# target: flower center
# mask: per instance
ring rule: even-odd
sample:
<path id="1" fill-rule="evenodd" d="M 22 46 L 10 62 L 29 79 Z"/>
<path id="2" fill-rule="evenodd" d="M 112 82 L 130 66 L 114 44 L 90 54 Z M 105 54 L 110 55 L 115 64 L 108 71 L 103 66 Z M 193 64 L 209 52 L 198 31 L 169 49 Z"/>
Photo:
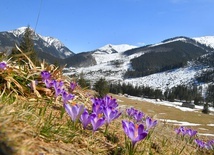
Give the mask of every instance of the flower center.
<path id="1" fill-rule="evenodd" d="M 137 124 L 135 124 L 135 128 L 134 135 L 136 139 L 138 136 L 138 129 L 139 125 Z"/>
<path id="2" fill-rule="evenodd" d="M 99 115 L 98 113 L 98 118 L 100 118 L 104 115 L 101 113 Z"/>

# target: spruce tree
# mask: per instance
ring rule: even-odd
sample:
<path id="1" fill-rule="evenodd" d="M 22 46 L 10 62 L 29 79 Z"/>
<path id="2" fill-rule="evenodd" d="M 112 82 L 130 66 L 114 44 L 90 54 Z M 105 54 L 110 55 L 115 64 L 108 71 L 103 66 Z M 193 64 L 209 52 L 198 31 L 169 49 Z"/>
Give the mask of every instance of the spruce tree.
<path id="1" fill-rule="evenodd" d="M 98 96 L 100 97 L 104 97 L 108 92 L 109 94 L 109 90 L 110 88 L 107 82 L 104 78 L 100 78 L 97 82 L 96 81 L 94 85 L 94 89 L 97 93 L 98 91 Z"/>
<path id="2" fill-rule="evenodd" d="M 37 63 L 37 58 L 36 53 L 34 47 L 34 43 L 32 39 L 33 35 L 34 32 L 31 30 L 29 26 L 25 29 L 25 31 L 23 37 L 22 36 L 21 41 L 19 47 L 25 55 L 26 55 L 30 58 L 32 62 Z M 25 64 L 22 62 L 27 62 L 27 59 L 17 50 L 19 49 L 13 48 L 12 51 L 11 55 L 13 58 L 13 60 L 18 60 L 21 64 Z"/>

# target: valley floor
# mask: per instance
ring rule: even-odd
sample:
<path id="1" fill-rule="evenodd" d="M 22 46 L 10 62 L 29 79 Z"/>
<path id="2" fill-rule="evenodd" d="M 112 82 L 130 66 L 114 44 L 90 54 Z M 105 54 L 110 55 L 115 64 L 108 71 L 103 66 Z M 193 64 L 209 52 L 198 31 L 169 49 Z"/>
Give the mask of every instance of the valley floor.
<path id="1" fill-rule="evenodd" d="M 187 126 L 192 128 L 193 129 L 197 130 L 199 135 L 208 136 L 214 137 L 214 109 L 210 107 L 210 114 L 205 114 L 201 112 L 202 107 L 197 105 L 195 109 L 193 109 L 182 107 L 181 108 L 181 103 L 177 102 L 156 101 L 156 100 L 142 98 L 130 96 L 126 97 L 121 95 L 110 94 L 114 97 L 118 99 L 118 103 L 123 106 L 127 107 L 132 106 L 137 108 L 150 116 L 153 116 L 155 120 L 156 119 L 162 122 L 175 125 L 175 129 L 178 126 Z"/>

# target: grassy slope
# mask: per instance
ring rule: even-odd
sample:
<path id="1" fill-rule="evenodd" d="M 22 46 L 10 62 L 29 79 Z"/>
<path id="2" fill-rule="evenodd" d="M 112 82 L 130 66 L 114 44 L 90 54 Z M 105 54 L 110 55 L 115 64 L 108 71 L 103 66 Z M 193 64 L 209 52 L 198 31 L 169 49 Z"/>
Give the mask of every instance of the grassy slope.
<path id="1" fill-rule="evenodd" d="M 67 81 L 67 83 L 72 79 L 62 76 L 60 71 L 53 67 L 43 65 L 41 68 L 31 67 L 34 69 L 24 68 L 17 69 L 13 66 L 11 66 L 6 70 L 1 72 L 0 99 L 0 154 L 6 155 L 10 154 L 27 155 L 34 154 L 61 154 L 66 155 L 75 154 L 82 155 L 99 154 L 104 155 L 123 154 L 127 153 L 124 143 L 125 143 L 125 136 L 122 129 L 121 120 L 129 118 L 124 114 L 118 119 L 111 123 L 109 127 L 109 135 L 105 137 L 104 132 L 105 126 L 93 134 L 90 128 L 86 130 L 83 130 L 81 125 L 72 123 L 69 117 L 65 112 L 60 98 L 55 99 L 52 90 L 43 88 L 44 84 L 40 83 L 33 92 L 31 91 L 27 85 L 31 80 L 38 80 L 41 82 L 40 73 L 43 70 L 49 70 L 55 78 Z M 190 144 L 183 141 L 175 135 L 173 126 L 163 123 L 159 123 L 155 129 L 150 139 L 144 140 L 138 143 L 137 154 L 198 154 L 195 144 Z M 207 121 L 212 121 L 210 115 L 203 115 L 200 117 L 194 118 L 199 114 L 189 113 L 183 113 L 176 109 L 131 100 L 112 95 L 121 100 L 125 100 L 119 104 L 126 104 L 129 106 L 134 106 L 146 113 L 146 114 L 155 118 L 160 118 L 159 112 L 168 114 L 163 117 L 171 119 L 182 120 L 187 118 L 193 120 L 185 120 L 192 122 L 201 123 Z M 78 88 L 74 92 L 76 97 L 71 103 L 81 103 L 88 107 L 92 106 L 90 99 L 93 94 L 91 91 Z"/>

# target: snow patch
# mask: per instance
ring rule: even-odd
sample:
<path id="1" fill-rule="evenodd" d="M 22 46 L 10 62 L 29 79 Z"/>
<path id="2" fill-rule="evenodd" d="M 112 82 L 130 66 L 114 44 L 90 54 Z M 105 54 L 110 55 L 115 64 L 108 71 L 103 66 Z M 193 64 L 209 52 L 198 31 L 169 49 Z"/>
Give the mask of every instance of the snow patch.
<path id="1" fill-rule="evenodd" d="M 202 37 L 197 37 L 192 39 L 194 39 L 199 42 L 199 43 L 204 44 L 212 48 L 214 48 L 214 36 L 206 36 Z"/>
<path id="2" fill-rule="evenodd" d="M 17 37 L 24 33 L 27 27 L 20 27 L 20 28 L 13 30 L 7 32 L 12 33 L 13 33 L 15 37 Z"/>
<path id="3" fill-rule="evenodd" d="M 182 121 L 173 120 L 167 119 L 159 119 L 160 121 L 168 123 L 173 123 L 173 125 L 184 126 L 198 126 L 202 124 L 199 124 L 193 123 Z"/>

